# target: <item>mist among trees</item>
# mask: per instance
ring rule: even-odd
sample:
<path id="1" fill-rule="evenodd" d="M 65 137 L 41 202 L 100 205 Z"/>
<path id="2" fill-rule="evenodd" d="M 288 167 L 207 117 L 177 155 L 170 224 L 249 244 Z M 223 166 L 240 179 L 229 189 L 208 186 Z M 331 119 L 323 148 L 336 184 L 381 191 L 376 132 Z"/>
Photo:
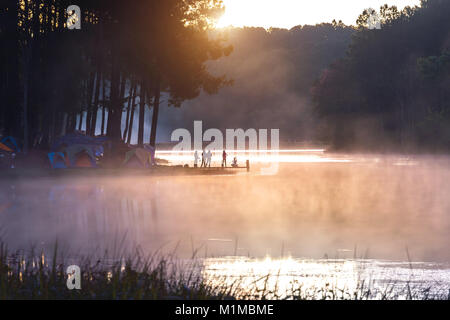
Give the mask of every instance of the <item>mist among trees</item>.
<path id="1" fill-rule="evenodd" d="M 313 87 L 313 99 L 316 113 L 323 122 L 319 132 L 321 138 L 332 143 L 336 148 L 350 148 L 354 147 L 379 150 L 386 149 L 419 149 L 428 151 L 449 150 L 450 140 L 450 2 L 441 0 L 423 0 L 420 8 L 405 8 L 402 12 L 393 7 L 384 6 L 380 10 L 381 30 L 370 30 L 366 28 L 367 12 L 363 13 L 358 20 L 358 27 L 345 57 L 336 61 L 324 71 Z"/>

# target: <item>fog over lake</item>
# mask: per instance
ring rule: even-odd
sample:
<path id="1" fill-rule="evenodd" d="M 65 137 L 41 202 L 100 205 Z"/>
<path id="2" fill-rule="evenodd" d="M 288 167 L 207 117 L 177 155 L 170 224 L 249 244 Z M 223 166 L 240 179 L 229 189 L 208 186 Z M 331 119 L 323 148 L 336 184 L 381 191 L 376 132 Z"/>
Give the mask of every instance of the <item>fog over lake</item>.
<path id="1" fill-rule="evenodd" d="M 179 257 L 191 257 L 193 253 L 201 257 L 241 256 L 258 258 L 288 256 L 296 258 L 370 258 L 407 261 L 407 247 L 412 261 L 450 262 L 450 197 L 450 158 L 440 157 L 424 157 L 324 155 L 295 163 L 281 163 L 277 175 L 261 175 L 257 164 L 249 173 L 242 172 L 236 175 L 194 176 L 134 176 L 106 177 L 92 176 L 59 178 L 1 180 L 0 235 L 11 249 L 52 248 L 56 240 L 61 248 L 86 252 L 115 248 L 132 248 L 139 246 L 147 253 L 158 249 L 169 253 L 175 249 Z"/>

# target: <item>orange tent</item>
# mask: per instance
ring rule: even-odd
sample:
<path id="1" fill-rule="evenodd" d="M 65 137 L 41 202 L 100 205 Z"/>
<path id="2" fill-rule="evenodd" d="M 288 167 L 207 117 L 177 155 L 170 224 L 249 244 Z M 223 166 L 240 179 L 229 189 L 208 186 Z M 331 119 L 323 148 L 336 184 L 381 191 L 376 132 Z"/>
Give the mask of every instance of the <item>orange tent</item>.
<path id="1" fill-rule="evenodd" d="M 0 143 L 0 149 L 8 152 L 13 152 L 13 150 L 7 146 L 2 143 Z"/>

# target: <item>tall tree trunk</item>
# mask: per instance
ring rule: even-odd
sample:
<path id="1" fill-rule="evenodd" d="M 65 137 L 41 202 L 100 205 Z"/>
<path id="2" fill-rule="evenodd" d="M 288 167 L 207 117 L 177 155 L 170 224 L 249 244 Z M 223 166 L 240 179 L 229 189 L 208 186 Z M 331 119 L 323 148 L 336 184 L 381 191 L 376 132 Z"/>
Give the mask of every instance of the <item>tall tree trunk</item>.
<path id="1" fill-rule="evenodd" d="M 106 85 L 105 76 L 104 74 L 102 81 L 102 89 L 103 87 L 102 94 L 102 98 L 103 102 L 102 107 L 102 111 L 101 128 L 101 135 L 105 135 L 105 131 L 106 105 Z"/>
<path id="2" fill-rule="evenodd" d="M 144 78 L 141 83 L 140 94 L 139 118 L 138 141 L 138 145 L 142 146 L 144 142 L 144 134 L 145 114 L 145 104 L 146 92 L 147 88 L 146 87 L 146 82 Z"/>
<path id="3" fill-rule="evenodd" d="M 1 51 L 5 54 L 6 58 L 4 62 L 5 74 L 5 90 L 6 100 L 1 100 L 0 104 L 4 107 L 3 111 L 5 114 L 5 134 L 7 135 L 18 136 L 22 134 L 21 129 L 21 118 L 20 120 L 21 111 L 19 107 L 21 104 L 20 97 L 21 85 L 19 76 L 20 64 L 18 21 L 19 6 L 17 0 L 6 0 L 8 11 L 4 13 L 1 22 L 4 23 L 4 33 L 7 37 L 4 37 L 5 43 L 1 48 Z"/>
<path id="4" fill-rule="evenodd" d="M 95 94 L 94 99 L 92 120 L 89 132 L 90 135 L 94 135 L 95 137 L 96 131 L 97 117 L 99 100 L 100 90 L 100 86 L 102 74 L 101 71 L 101 67 L 98 67 L 96 83 Z"/>
<path id="5" fill-rule="evenodd" d="M 85 112 L 81 111 L 79 116 L 78 131 L 81 131 L 82 129 L 83 117 L 84 119 L 83 113 Z"/>
<path id="6" fill-rule="evenodd" d="M 23 102 L 23 126 L 24 130 L 23 135 L 23 151 L 25 154 L 28 152 L 29 144 L 29 101 L 29 94 L 30 80 L 32 76 L 31 73 L 31 61 L 33 53 L 33 40 L 29 39 L 29 43 L 27 43 L 25 48 L 24 75 L 24 88 L 23 95 L 24 99 Z"/>
<path id="7" fill-rule="evenodd" d="M 61 130 L 60 135 L 63 136 L 66 134 L 68 122 L 68 115 L 69 114 L 65 113 L 64 112 L 62 122 L 62 126 Z"/>
<path id="8" fill-rule="evenodd" d="M 135 87 L 131 105 L 131 112 L 130 117 L 129 126 L 127 134 L 128 134 L 127 141 L 126 143 L 130 145 L 133 131 L 134 121 L 134 117 L 136 108 L 136 104 L 137 86 L 137 80 L 135 83 Z"/>
<path id="9" fill-rule="evenodd" d="M 56 125 L 56 108 L 54 104 L 51 110 L 51 119 L 50 124 L 51 122 L 50 129 L 49 140 L 49 144 L 51 145 L 55 139 Z M 80 120 L 81 122 L 81 119 Z"/>
<path id="10" fill-rule="evenodd" d="M 116 48 L 113 48 L 112 57 L 112 71 L 111 82 L 110 105 L 108 116 L 107 131 L 107 135 L 112 139 L 113 143 L 119 142 L 121 139 L 121 115 L 120 90 L 120 73 L 119 69 L 117 52 Z"/>
<path id="11" fill-rule="evenodd" d="M 1 79 L 0 80 L 0 101 L 4 101 L 6 102 L 7 98 L 7 72 L 4 72 L 3 65 L 1 65 L 0 74 Z M 0 134 L 4 134 L 1 132 L 5 126 L 6 122 L 6 103 L 2 103 L 0 103 Z M 0 57 L 1 61 L 6 61 L 7 59 L 6 54 L 6 50 L 2 50 L 4 51 L 0 52 Z M 2 25 L 0 25 L 1 29 Z"/>
<path id="12" fill-rule="evenodd" d="M 87 95 L 86 116 L 86 134 L 90 136 L 90 132 L 92 117 L 92 100 L 94 93 L 93 94 L 95 80 L 95 76 L 96 76 L 95 72 L 91 72 L 90 75 L 87 90 L 88 95 Z"/>
<path id="13" fill-rule="evenodd" d="M 149 109 L 150 110 L 154 104 L 154 88 L 148 88 L 148 90 L 146 92 L 147 102 Z M 148 139 L 150 143 L 151 140 L 151 129 L 148 134 Z"/>
<path id="14" fill-rule="evenodd" d="M 39 36 L 40 24 L 39 16 L 40 14 L 40 5 L 35 1 L 31 6 L 30 10 L 32 15 L 31 22 L 31 29 L 34 36 L 29 40 L 31 45 L 30 70 L 29 85 L 28 89 L 29 93 L 28 104 L 28 147 L 32 146 L 33 139 L 37 131 L 39 115 L 42 111 L 40 108 L 40 103 L 43 99 L 43 91 L 40 86 L 37 85 L 38 81 L 46 82 L 45 73 L 45 69 L 43 68 L 43 64 L 40 58 L 40 51 L 43 44 L 43 39 Z"/>
<path id="15" fill-rule="evenodd" d="M 132 102 L 135 95 L 136 87 L 136 80 L 135 82 L 133 78 L 131 81 L 131 87 L 129 93 L 127 109 L 126 118 L 125 128 L 124 130 L 122 139 L 125 141 L 127 140 L 127 136 L 129 128 L 130 119 L 131 107 Z"/>
<path id="16" fill-rule="evenodd" d="M 75 131 L 76 123 L 76 113 L 71 113 L 70 116 L 69 121 L 68 132 L 71 133 Z"/>
<path id="17" fill-rule="evenodd" d="M 33 46 L 33 39 L 27 38 L 24 48 L 24 56 L 23 79 L 24 83 L 23 94 L 23 151 L 25 154 L 28 152 L 29 142 L 29 123 L 28 119 L 29 115 L 29 105 L 30 85 L 32 74 L 31 70 L 31 66 Z M 30 3 L 26 0 L 24 5 L 26 17 L 29 13 L 30 8 L 29 7 Z M 26 28 L 30 28 L 30 21 L 26 18 L 25 25 Z"/>
<path id="18" fill-rule="evenodd" d="M 24 90 L 23 95 L 24 99 L 23 104 L 23 124 L 24 128 L 23 137 L 23 152 L 26 154 L 28 151 L 28 134 L 29 136 L 28 127 L 28 106 L 29 82 L 28 84 L 29 78 L 29 61 L 28 56 L 27 58 L 28 53 L 26 53 L 24 71 Z M 29 50 L 28 48 L 27 51 Z"/>
<path id="19" fill-rule="evenodd" d="M 115 69 L 114 57 L 112 57 L 112 66 L 111 70 L 110 87 L 109 101 L 108 108 L 108 117 L 106 125 L 106 135 L 110 137 L 112 133 L 111 131 L 111 127 L 114 120 L 114 113 L 113 109 L 115 105 L 116 101 L 116 83 L 117 85 Z"/>
<path id="20" fill-rule="evenodd" d="M 93 104 L 91 108 L 90 125 L 89 124 L 88 134 L 95 136 L 96 132 L 97 117 L 98 111 L 98 105 L 99 101 L 100 89 L 102 74 L 102 61 L 103 63 L 102 48 L 103 28 L 102 24 L 99 25 L 100 30 L 97 36 L 96 52 L 95 56 L 96 60 L 95 60 L 97 68 L 96 71 L 96 78 L 95 85 L 94 100 Z"/>
<path id="21" fill-rule="evenodd" d="M 120 136 L 123 141 L 122 125 L 123 113 L 124 99 L 126 87 L 127 78 L 126 80 L 125 72 L 123 72 L 122 75 L 120 89 L 120 93 L 119 97 L 120 103 L 120 108 L 118 116 L 120 122 L 119 126 Z"/>
<path id="22" fill-rule="evenodd" d="M 158 76 L 155 82 L 154 95 L 153 112 L 151 130 L 150 141 L 150 145 L 154 147 L 156 146 L 156 139 L 157 125 L 159 112 L 160 96 L 161 92 L 160 85 L 160 77 Z"/>

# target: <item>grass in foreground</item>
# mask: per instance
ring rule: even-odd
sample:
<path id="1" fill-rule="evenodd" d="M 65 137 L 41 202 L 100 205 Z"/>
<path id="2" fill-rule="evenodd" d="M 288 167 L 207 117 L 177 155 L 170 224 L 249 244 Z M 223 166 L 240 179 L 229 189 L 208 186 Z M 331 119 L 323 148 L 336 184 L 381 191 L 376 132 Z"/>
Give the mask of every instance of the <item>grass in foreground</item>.
<path id="1" fill-rule="evenodd" d="M 157 253 L 146 258 L 138 249 L 132 258 L 111 259 L 106 252 L 102 259 L 93 259 L 86 257 L 76 260 L 81 261 L 81 290 L 68 290 L 66 269 L 70 260 L 59 256 L 56 244 L 50 260 L 42 251 L 39 255 L 33 249 L 27 254 L 21 252 L 9 253 L 5 245 L 0 242 L 0 299 L 111 299 L 115 300 L 166 299 L 220 300 L 241 299 L 279 299 L 302 300 L 320 299 L 329 300 L 354 300 L 377 299 L 391 300 L 404 299 L 411 300 L 450 299 L 450 292 L 442 292 L 438 295 L 430 293 L 432 288 L 413 288 L 408 284 L 400 291 L 392 286 L 387 286 L 382 290 L 374 288 L 363 280 L 356 290 L 339 289 L 328 284 L 323 288 L 303 290 L 301 284 L 293 280 L 292 289 L 281 297 L 265 285 L 242 289 L 239 277 L 232 282 L 222 279 L 206 280 L 201 277 L 201 263 L 193 261 L 189 266 L 179 264 L 173 255 L 164 256 Z M 270 275 L 265 278 L 266 284 Z"/>

